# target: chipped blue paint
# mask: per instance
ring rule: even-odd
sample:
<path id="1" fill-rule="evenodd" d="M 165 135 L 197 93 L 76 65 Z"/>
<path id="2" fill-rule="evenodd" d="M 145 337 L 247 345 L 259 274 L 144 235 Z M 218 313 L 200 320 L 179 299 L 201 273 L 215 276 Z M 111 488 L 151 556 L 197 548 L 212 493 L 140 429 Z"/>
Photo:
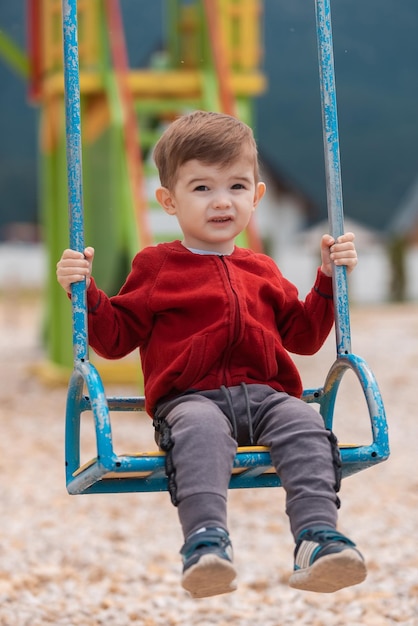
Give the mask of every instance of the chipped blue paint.
<path id="1" fill-rule="evenodd" d="M 305 390 L 304 399 L 308 402 L 314 402 L 319 404 L 321 414 L 328 429 L 332 430 L 335 404 L 339 386 L 345 373 L 350 369 L 356 376 L 363 392 L 369 415 L 371 430 L 371 445 L 359 446 L 348 453 L 346 460 L 351 463 L 360 460 L 364 461 L 368 459 L 373 462 L 378 458 L 382 461 L 387 459 L 389 455 L 388 429 L 383 401 L 375 376 L 365 360 L 354 354 L 338 356 L 336 360 L 330 369 L 323 388 L 316 390 Z"/>
<path id="2" fill-rule="evenodd" d="M 329 225 L 331 235 L 336 238 L 344 232 L 343 202 L 340 157 L 337 108 L 331 20 L 330 0 L 315 0 L 316 15 L 320 83 L 324 151 Z M 345 267 L 334 267 L 333 280 L 336 332 L 337 354 L 347 354 L 351 352 L 351 337 L 349 311 L 347 279 Z"/>
<path id="3" fill-rule="evenodd" d="M 67 484 L 72 480 L 80 465 L 80 416 L 85 411 L 92 411 L 96 436 L 97 457 L 94 466 L 90 467 L 89 471 L 80 476 L 78 482 L 84 489 L 100 479 L 103 474 L 111 470 L 118 458 L 113 449 L 112 434 L 109 410 L 104 388 L 101 378 L 93 364 L 88 361 L 77 361 L 70 382 L 67 396 L 66 419 L 66 472 Z M 86 387 L 88 396 L 83 395 Z"/>
<path id="4" fill-rule="evenodd" d="M 79 63 L 78 54 L 77 19 L 77 0 L 63 0 L 62 5 L 63 30 L 64 76 L 65 98 L 67 171 L 68 189 L 68 203 L 70 230 L 70 247 L 80 252 L 84 252 L 84 229 L 82 175 L 81 122 L 80 109 Z M 72 285 L 73 348 L 75 361 L 88 359 L 88 348 L 85 281 Z"/>

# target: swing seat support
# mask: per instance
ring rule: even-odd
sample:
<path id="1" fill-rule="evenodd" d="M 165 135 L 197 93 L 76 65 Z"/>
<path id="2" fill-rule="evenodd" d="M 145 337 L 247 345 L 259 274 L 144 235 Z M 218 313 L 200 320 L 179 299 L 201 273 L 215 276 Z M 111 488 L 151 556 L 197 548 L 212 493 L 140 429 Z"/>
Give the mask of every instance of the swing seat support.
<path id="1" fill-rule="evenodd" d="M 167 490 L 167 479 L 165 473 L 165 454 L 158 451 L 118 455 L 115 451 L 112 440 L 111 412 L 144 412 L 145 401 L 143 396 L 133 397 L 106 397 L 101 379 L 94 365 L 88 361 L 77 363 L 69 384 L 66 415 L 66 483 L 69 494 L 133 492 L 151 492 Z M 340 445 L 342 465 L 342 477 L 346 477 L 386 460 L 389 454 L 388 432 L 383 404 L 375 378 L 364 360 L 355 355 L 351 354 L 337 358 L 329 372 L 323 388 L 304 391 L 303 397 L 305 401 L 318 404 L 326 427 L 331 430 L 338 387 L 345 372 L 350 369 L 356 374 L 362 387 L 369 412 L 371 431 L 371 442 L 367 444 L 356 444 Z M 261 446 L 250 446 L 237 449 L 229 486 L 231 489 L 281 486 L 281 480 L 273 468 L 268 448 Z M 84 464 L 80 463 L 80 432 L 82 415 L 86 412 L 91 412 L 94 423 L 97 452 L 96 457 Z"/>

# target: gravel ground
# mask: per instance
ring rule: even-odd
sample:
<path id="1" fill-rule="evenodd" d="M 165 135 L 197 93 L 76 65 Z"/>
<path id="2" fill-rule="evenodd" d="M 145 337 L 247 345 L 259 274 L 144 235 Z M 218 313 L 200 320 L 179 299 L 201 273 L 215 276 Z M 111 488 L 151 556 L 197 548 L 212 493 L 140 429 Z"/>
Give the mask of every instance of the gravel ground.
<path id="1" fill-rule="evenodd" d="M 0 380 L 2 540 L 0 544 L 0 626 L 80 625 L 133 626 L 227 626 L 296 626 L 418 625 L 418 559 L 415 536 L 418 526 L 418 480 L 416 470 L 418 431 L 416 388 L 418 381 L 418 304 L 352 310 L 353 351 L 365 358 L 376 375 L 384 397 L 390 429 L 392 455 L 387 462 L 343 481 L 340 529 L 356 541 L 368 562 L 369 576 L 364 584 L 332 594 L 314 594 L 290 589 L 286 583 L 292 567 L 293 547 L 285 514 L 282 489 L 231 491 L 229 505 L 231 530 L 239 576 L 239 589 L 234 594 L 193 601 L 180 586 L 180 562 L 178 551 L 182 543 L 176 513 L 165 494 L 141 494 L 68 496 L 64 484 L 63 446 L 65 387 L 47 388 L 32 372 L 31 366 L 43 360 L 39 339 L 41 313 L 40 302 L 16 297 L 0 300 L 1 375 Z M 350 373 L 342 384 L 337 407 L 341 417 L 336 426 L 340 439 L 352 441 L 369 433 L 363 397 Z M 306 387 L 321 385 L 334 356 L 334 341 L 332 337 L 317 356 L 298 359 Z M 152 447 L 152 429 L 147 417 L 121 421 L 120 445 L 138 439 L 138 450 Z M 107 387 L 108 393 L 135 395 L 135 389 Z M 92 443 L 92 433 L 86 429 L 86 454 Z"/>

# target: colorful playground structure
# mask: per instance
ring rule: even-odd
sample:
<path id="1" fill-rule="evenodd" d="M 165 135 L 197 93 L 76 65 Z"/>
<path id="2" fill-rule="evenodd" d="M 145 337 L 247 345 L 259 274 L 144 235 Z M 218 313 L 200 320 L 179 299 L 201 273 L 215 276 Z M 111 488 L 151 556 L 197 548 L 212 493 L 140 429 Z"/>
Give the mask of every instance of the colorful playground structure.
<path id="1" fill-rule="evenodd" d="M 163 4 L 165 28 L 164 46 L 146 68 L 130 68 L 123 24 L 123 0 L 78 0 L 78 33 L 83 147 L 83 193 L 85 209 L 86 242 L 96 248 L 95 276 L 99 285 L 111 294 L 117 291 L 130 266 L 131 257 L 143 246 L 177 236 L 176 224 L 165 221 L 152 197 L 158 176 L 149 154 L 165 124 L 183 112 L 196 108 L 224 111 L 252 124 L 252 98 L 265 90 L 265 79 L 259 68 L 262 54 L 260 40 L 261 0 L 166 0 Z M 58 376 L 61 371 L 66 376 L 73 360 L 70 332 L 71 318 L 70 308 L 55 279 L 55 264 L 63 249 L 68 246 L 68 230 L 63 63 L 61 18 L 62 0 L 27 0 L 29 71 L 29 98 L 40 110 L 40 190 L 45 242 L 49 257 L 45 330 L 48 363 Z M 245 241 L 254 248 L 261 247 L 256 233 L 250 226 Z"/>

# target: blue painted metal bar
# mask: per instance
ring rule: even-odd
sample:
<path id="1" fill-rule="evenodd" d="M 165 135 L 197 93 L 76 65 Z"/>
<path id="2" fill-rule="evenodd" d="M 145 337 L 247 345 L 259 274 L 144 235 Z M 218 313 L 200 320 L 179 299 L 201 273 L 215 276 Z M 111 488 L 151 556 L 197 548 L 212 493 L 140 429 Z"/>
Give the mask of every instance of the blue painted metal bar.
<path id="1" fill-rule="evenodd" d="M 86 410 L 91 410 L 93 415 L 96 440 L 97 462 L 83 476 L 83 483 L 85 487 L 89 486 L 103 475 L 117 466 L 118 458 L 113 449 L 111 422 L 109 409 L 102 381 L 99 374 L 93 364 L 88 361 L 78 361 L 75 366 L 69 385 L 66 412 L 66 473 L 67 483 L 71 481 L 80 468 L 80 434 L 81 414 Z M 84 387 L 87 387 L 88 402 L 83 395 Z"/>
<path id="2" fill-rule="evenodd" d="M 68 203 L 70 230 L 70 247 L 80 252 L 84 252 L 84 226 L 82 180 L 81 120 L 80 109 L 79 65 L 78 48 L 77 19 L 77 0 L 62 0 L 63 38 L 66 131 L 67 176 L 68 182 Z M 72 308 L 73 348 L 75 361 L 88 359 L 88 349 L 85 281 L 72 285 Z"/>
<path id="3" fill-rule="evenodd" d="M 347 370 L 351 370 L 356 376 L 362 389 L 368 410 L 372 437 L 372 457 L 386 460 L 389 455 L 388 428 L 383 401 L 375 376 L 366 362 L 360 357 L 353 354 L 339 356 L 334 363 L 329 372 L 323 388 L 323 392 L 319 400 L 320 410 L 327 428 L 332 429 L 332 418 L 334 411 L 337 392 L 343 376 Z M 363 446 L 366 456 L 368 453 L 367 446 Z"/>
<path id="4" fill-rule="evenodd" d="M 343 202 L 337 108 L 331 18 L 330 0 L 315 0 L 316 17 L 322 115 L 324 150 L 328 212 L 330 234 L 335 238 L 344 233 Z M 349 354 L 351 350 L 351 337 L 347 280 L 345 267 L 334 267 L 333 274 L 333 281 L 337 354 Z"/>

